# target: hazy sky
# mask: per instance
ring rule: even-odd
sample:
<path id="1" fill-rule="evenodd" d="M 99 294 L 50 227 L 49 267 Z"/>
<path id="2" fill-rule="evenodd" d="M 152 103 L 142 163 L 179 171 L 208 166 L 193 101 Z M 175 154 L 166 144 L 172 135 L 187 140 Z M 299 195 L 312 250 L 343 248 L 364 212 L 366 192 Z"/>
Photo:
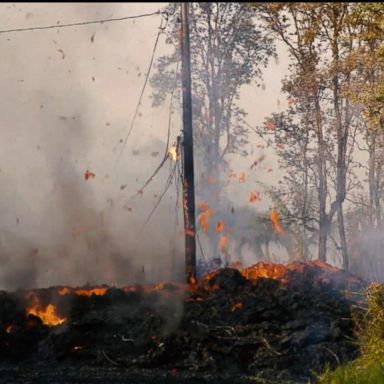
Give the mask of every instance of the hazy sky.
<path id="1" fill-rule="evenodd" d="M 111 283 L 125 280 L 120 265 L 130 269 L 129 276 L 140 275 L 142 268 L 156 270 L 151 276 L 166 276 L 173 243 L 174 193 L 168 196 L 140 238 L 137 233 L 156 201 L 169 171 L 168 164 L 140 199 L 129 200 L 158 164 L 163 154 L 167 129 L 168 105 L 152 109 L 149 86 L 146 91 L 141 111 L 120 161 L 115 162 L 122 145 L 119 141 L 126 136 L 141 91 L 161 17 L 157 15 L 141 19 L 76 27 L 0 34 L 0 46 L 2 57 L 0 64 L 0 146 L 1 224 L 0 287 L 16 287 L 27 279 L 30 285 L 71 284 L 106 281 Z M 78 22 L 135 15 L 155 11 L 165 4 L 159 3 L 0 3 L 0 30 Z M 249 114 L 247 120 L 253 125 L 259 124 L 272 112 L 286 107 L 287 102 L 280 93 L 281 82 L 288 65 L 286 52 L 279 48 L 279 63 L 271 62 L 264 76 L 265 89 L 248 86 L 242 90 L 241 105 Z M 248 193 L 256 187 L 255 181 L 276 183 L 279 175 L 272 152 L 268 152 L 263 167 L 274 169 L 272 173 L 260 170 L 249 173 L 249 166 L 264 152 L 255 146 L 261 142 L 252 132 L 250 136 L 252 156 L 245 158 L 232 155 L 232 168 L 237 172 L 246 172 L 247 184 L 233 184 L 229 190 L 239 205 L 247 205 Z M 180 131 L 180 115 L 175 113 L 172 129 L 172 142 Z M 163 35 L 159 43 L 158 56 L 168 50 Z M 87 169 L 97 176 L 86 181 L 83 176 Z M 179 235 L 175 247 L 182 250 L 182 239 Z M 269 207 L 266 199 L 259 203 L 260 208 Z M 125 252 L 131 253 L 128 262 Z"/>

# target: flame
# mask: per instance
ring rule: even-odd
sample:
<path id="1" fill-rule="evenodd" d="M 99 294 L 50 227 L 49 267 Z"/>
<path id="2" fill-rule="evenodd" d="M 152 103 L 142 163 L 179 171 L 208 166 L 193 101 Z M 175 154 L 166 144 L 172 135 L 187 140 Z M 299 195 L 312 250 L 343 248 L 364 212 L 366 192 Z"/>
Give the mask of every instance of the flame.
<path id="1" fill-rule="evenodd" d="M 201 228 L 204 232 L 208 232 L 209 224 L 208 220 L 208 216 L 204 213 L 201 213 L 197 218 L 198 221 L 201 227 Z"/>
<path id="2" fill-rule="evenodd" d="M 5 330 L 7 334 L 8 334 L 12 333 L 15 329 L 14 325 L 10 324 L 11 325 L 6 326 Z"/>
<path id="3" fill-rule="evenodd" d="M 223 232 L 225 227 L 224 221 L 218 221 L 216 225 L 216 231 L 219 233 Z"/>
<path id="4" fill-rule="evenodd" d="M 27 299 L 32 301 L 30 306 L 26 309 L 26 314 L 28 315 L 32 314 L 40 318 L 45 325 L 51 326 L 55 326 L 64 323 L 67 318 L 58 316 L 56 312 L 56 308 L 53 304 L 49 304 L 44 307 L 40 301 L 37 295 L 31 292 L 27 295 Z"/>
<path id="5" fill-rule="evenodd" d="M 215 214 L 216 212 L 215 210 L 209 209 L 209 206 L 205 203 L 204 203 L 200 206 L 206 208 L 205 211 L 198 215 L 197 220 L 201 227 L 201 228 L 204 232 L 208 232 L 209 226 L 209 222 L 208 217 Z"/>
<path id="6" fill-rule="evenodd" d="M 279 219 L 278 213 L 276 209 L 275 208 L 271 210 L 270 218 L 273 224 L 274 228 L 280 235 L 284 235 L 284 231 L 280 224 Z"/>
<path id="7" fill-rule="evenodd" d="M 249 198 L 249 202 L 252 203 L 257 202 L 255 201 L 259 201 L 261 200 L 260 196 L 260 192 L 253 191 L 251 192 L 250 193 Z"/>
<path id="8" fill-rule="evenodd" d="M 241 261 L 233 261 L 235 262 L 231 262 L 229 266 L 229 267 L 234 269 L 241 270 L 243 269 L 243 266 Z"/>
<path id="9" fill-rule="evenodd" d="M 233 312 L 239 309 L 242 309 L 243 308 L 243 304 L 240 302 L 235 304 L 230 308 L 230 312 Z"/>
<path id="10" fill-rule="evenodd" d="M 219 247 L 221 252 L 226 252 L 228 247 L 228 237 L 224 235 L 222 236 L 221 237 L 219 243 Z"/>
<path id="11" fill-rule="evenodd" d="M 238 181 L 240 182 L 238 183 L 245 183 L 245 174 L 246 173 L 242 172 L 239 177 Z"/>
<path id="12" fill-rule="evenodd" d="M 176 161 L 177 161 L 179 157 L 178 158 L 177 147 L 174 145 L 172 146 L 168 149 L 168 156 L 171 160 Z"/>
<path id="13" fill-rule="evenodd" d="M 72 352 L 76 352 L 82 350 L 83 348 L 83 346 L 75 346 L 72 348 Z"/>
<path id="14" fill-rule="evenodd" d="M 266 119 L 268 120 L 264 122 L 265 126 L 268 130 L 273 130 L 277 127 L 276 126 L 272 120 L 273 119 Z"/>
<path id="15" fill-rule="evenodd" d="M 108 288 L 106 287 L 100 287 L 89 289 L 73 289 L 65 287 L 61 289 L 57 292 L 61 295 L 65 295 L 73 293 L 80 296 L 86 296 L 90 297 L 90 296 L 94 295 L 98 296 L 103 295 L 107 292 Z"/>
<path id="16" fill-rule="evenodd" d="M 94 230 L 98 229 L 98 227 L 96 226 L 87 226 L 89 227 L 84 227 L 76 229 L 73 230 L 72 233 L 73 238 L 75 238 L 80 235 L 84 233 L 87 233 Z"/>

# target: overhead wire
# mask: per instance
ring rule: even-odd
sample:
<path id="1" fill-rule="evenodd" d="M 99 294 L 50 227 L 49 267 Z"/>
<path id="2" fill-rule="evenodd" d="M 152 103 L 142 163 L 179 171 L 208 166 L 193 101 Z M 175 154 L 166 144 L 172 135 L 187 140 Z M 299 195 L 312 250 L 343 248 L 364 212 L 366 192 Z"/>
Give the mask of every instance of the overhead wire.
<path id="1" fill-rule="evenodd" d="M 122 21 L 132 19 L 134 19 L 156 15 L 165 13 L 159 10 L 158 11 L 150 13 L 136 15 L 132 16 L 128 16 L 117 18 L 112 18 L 97 20 L 81 22 L 72 23 L 64 24 L 49 25 L 49 26 L 34 27 L 20 28 L 4 30 L 0 30 L 0 34 L 16 32 L 32 31 L 37 30 L 53 29 L 60 28 L 89 25 L 94 24 L 101 24 L 111 22 Z"/>
<path id="2" fill-rule="evenodd" d="M 152 51 L 151 57 L 149 65 L 144 82 L 133 117 L 128 131 L 124 140 L 120 151 L 117 157 L 115 162 L 115 166 L 116 166 L 121 157 L 122 154 L 126 146 L 129 137 L 133 129 L 142 101 L 143 96 L 148 82 L 149 77 L 152 67 L 156 51 L 160 36 L 164 31 L 167 25 L 168 21 L 168 16 L 164 16 L 161 20 L 159 28 Z M 164 19 L 166 20 L 164 27 L 163 25 Z M 163 16 L 168 14 L 164 13 L 163 12 Z"/>
<path id="3" fill-rule="evenodd" d="M 167 192 L 169 188 L 172 183 L 172 179 L 176 170 L 177 166 L 177 162 L 176 162 L 171 171 L 167 179 L 164 190 L 163 191 L 159 197 L 156 203 L 150 212 L 141 228 L 140 229 L 138 234 L 141 234 L 144 229 L 150 220 L 156 210 L 160 204 L 163 198 Z"/>
<path id="4" fill-rule="evenodd" d="M 173 108 L 173 101 L 174 93 L 176 86 L 177 82 L 178 66 L 178 62 L 176 66 L 175 78 L 174 87 L 171 93 L 170 105 L 169 110 L 168 126 L 167 133 L 167 137 L 166 141 L 165 152 L 163 158 L 160 163 L 156 168 L 149 178 L 146 181 L 143 185 L 131 198 L 131 199 L 137 196 L 142 193 L 143 190 L 147 187 L 157 174 L 163 166 L 168 159 L 169 157 L 169 146 L 170 138 L 171 124 Z"/>

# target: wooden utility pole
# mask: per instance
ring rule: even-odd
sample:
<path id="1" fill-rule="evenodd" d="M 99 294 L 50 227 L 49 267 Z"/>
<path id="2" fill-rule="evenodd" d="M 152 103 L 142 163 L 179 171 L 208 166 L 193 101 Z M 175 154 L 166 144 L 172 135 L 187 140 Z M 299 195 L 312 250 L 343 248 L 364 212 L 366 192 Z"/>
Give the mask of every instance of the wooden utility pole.
<path id="1" fill-rule="evenodd" d="M 193 145 L 192 110 L 191 85 L 191 73 L 189 27 L 189 3 L 185 2 L 181 4 L 181 33 L 180 38 L 182 62 L 182 84 L 183 106 L 183 168 L 184 172 L 183 179 L 183 205 L 184 217 L 185 239 L 185 268 L 187 284 L 196 282 L 196 237 L 195 214 L 194 170 Z"/>

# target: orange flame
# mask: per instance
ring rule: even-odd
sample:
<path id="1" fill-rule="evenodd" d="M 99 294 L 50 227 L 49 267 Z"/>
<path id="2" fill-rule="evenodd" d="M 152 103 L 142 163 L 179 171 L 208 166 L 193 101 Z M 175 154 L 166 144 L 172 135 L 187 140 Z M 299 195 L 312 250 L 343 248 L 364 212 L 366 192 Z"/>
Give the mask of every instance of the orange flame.
<path id="1" fill-rule="evenodd" d="M 219 249 L 220 247 L 221 252 L 226 252 L 228 247 L 228 237 L 224 235 L 220 238 L 219 245 Z"/>
<path id="2" fill-rule="evenodd" d="M 11 324 L 9 325 L 5 328 L 6 333 L 10 334 L 11 333 L 14 331 L 15 327 Z"/>
<path id="3" fill-rule="evenodd" d="M 45 308 L 42 304 L 39 299 L 37 295 L 31 292 L 27 295 L 27 299 L 32 301 L 31 305 L 25 310 L 27 315 L 31 314 L 36 316 L 40 318 L 45 325 L 51 326 L 55 326 L 63 323 L 66 319 L 65 317 L 61 317 L 57 315 L 56 311 L 56 307 L 52 304 L 48 304 Z"/>
<path id="4" fill-rule="evenodd" d="M 171 160 L 176 161 L 178 160 L 177 147 L 174 145 L 172 146 L 168 149 L 168 156 Z"/>
<path id="5" fill-rule="evenodd" d="M 243 304 L 240 302 L 235 304 L 230 308 L 230 312 L 233 312 L 239 309 L 242 309 L 243 308 Z"/>
<path id="6" fill-rule="evenodd" d="M 107 287 L 103 287 L 88 289 L 72 289 L 65 287 L 61 289 L 57 292 L 61 295 L 65 295 L 73 293 L 80 296 L 86 296 L 90 297 L 90 296 L 94 295 L 98 296 L 103 295 L 107 292 L 108 288 Z"/>
<path id="7" fill-rule="evenodd" d="M 251 191 L 253 192 L 250 192 L 249 198 L 249 202 L 252 203 L 256 202 L 257 201 L 261 200 L 260 195 L 260 194 L 261 193 L 257 192 Z"/>
<path id="8" fill-rule="evenodd" d="M 205 202 L 199 202 L 197 205 L 198 208 L 204 211 L 208 210 L 209 209 L 209 205 Z"/>
<path id="9" fill-rule="evenodd" d="M 83 348 L 83 346 L 75 346 L 72 348 L 72 352 L 76 352 L 82 350 Z"/>
<path id="10" fill-rule="evenodd" d="M 245 174 L 246 173 L 242 172 L 239 177 L 238 181 L 240 182 L 238 183 L 245 183 Z"/>
<path id="11" fill-rule="evenodd" d="M 223 232 L 224 230 L 225 225 L 223 221 L 218 221 L 216 225 L 216 231 L 219 233 Z"/>
<path id="12" fill-rule="evenodd" d="M 209 224 L 207 215 L 204 213 L 203 213 L 199 215 L 197 219 L 201 227 L 201 228 L 204 232 L 208 232 Z"/>
<path id="13" fill-rule="evenodd" d="M 280 235 L 284 235 L 284 231 L 280 224 L 279 219 L 278 213 L 276 209 L 275 208 L 271 210 L 270 218 L 273 224 L 274 228 Z"/>

